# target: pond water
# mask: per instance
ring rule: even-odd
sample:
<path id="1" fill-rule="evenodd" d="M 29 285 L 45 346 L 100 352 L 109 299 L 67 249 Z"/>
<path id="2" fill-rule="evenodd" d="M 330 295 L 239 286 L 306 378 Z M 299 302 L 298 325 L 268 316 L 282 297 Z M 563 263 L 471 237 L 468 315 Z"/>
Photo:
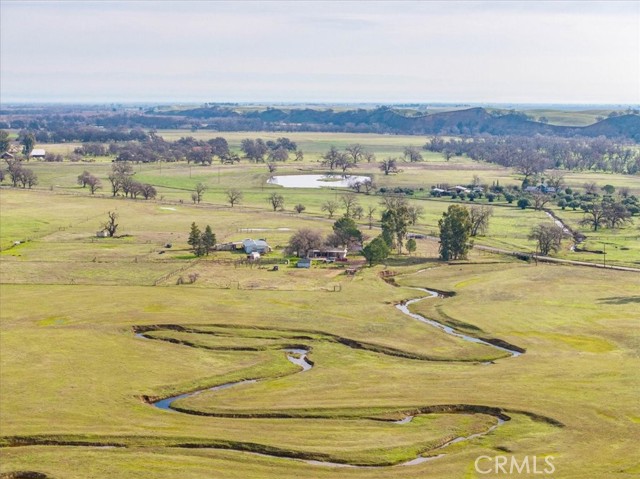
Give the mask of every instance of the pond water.
<path id="1" fill-rule="evenodd" d="M 308 174 L 302 175 L 288 175 L 272 176 L 266 183 L 279 185 L 285 188 L 310 188 L 333 187 L 349 187 L 354 181 L 363 181 L 370 178 L 366 176 L 344 175 L 330 175 Z"/>

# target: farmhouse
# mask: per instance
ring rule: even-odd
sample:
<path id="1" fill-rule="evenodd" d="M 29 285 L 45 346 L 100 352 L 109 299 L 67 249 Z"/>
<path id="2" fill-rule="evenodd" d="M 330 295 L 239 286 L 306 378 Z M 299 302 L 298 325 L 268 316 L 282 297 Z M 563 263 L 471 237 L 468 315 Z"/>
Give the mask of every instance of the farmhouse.
<path id="1" fill-rule="evenodd" d="M 30 154 L 30 158 L 37 158 L 44 159 L 46 154 L 45 150 L 43 149 L 33 149 Z"/>
<path id="2" fill-rule="evenodd" d="M 345 260 L 347 255 L 347 249 L 333 248 L 324 248 L 318 250 L 316 249 L 309 251 L 307 255 L 310 258 L 325 258 L 331 260 Z"/>
<path id="3" fill-rule="evenodd" d="M 254 239 L 245 239 L 242 243 L 245 253 L 250 254 L 254 252 L 259 252 L 257 253 L 263 254 L 267 253 L 271 251 L 271 247 L 268 245 L 264 239 L 252 240 Z"/>
<path id="4" fill-rule="evenodd" d="M 7 150 L 0 155 L 0 158 L 6 160 L 10 160 L 14 159 L 14 155 L 10 153 Z"/>

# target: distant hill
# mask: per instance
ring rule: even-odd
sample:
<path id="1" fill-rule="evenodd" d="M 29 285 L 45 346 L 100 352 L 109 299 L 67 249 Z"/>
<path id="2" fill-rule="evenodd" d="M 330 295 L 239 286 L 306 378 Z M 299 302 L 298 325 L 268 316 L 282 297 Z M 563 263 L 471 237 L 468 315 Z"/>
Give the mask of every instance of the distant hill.
<path id="1" fill-rule="evenodd" d="M 580 135 L 595 137 L 595 136 L 618 137 L 624 137 L 632 139 L 640 144 L 640 115 L 624 115 L 606 119 L 591 125 L 580 128 Z"/>
<path id="2" fill-rule="evenodd" d="M 158 115 L 181 117 L 185 120 L 198 120 L 201 127 L 224 131 L 241 130 L 323 131 L 365 132 L 426 135 L 433 134 L 480 134 L 485 133 L 498 136 L 509 135 L 533 136 L 538 134 L 569 137 L 574 136 L 596 137 L 601 135 L 610 138 L 625 138 L 640 142 L 640 115 L 624 115 L 606 119 L 591 125 L 580 127 L 559 126 L 533 121 L 523 114 L 511 112 L 504 114 L 490 112 L 481 107 L 419 116 L 407 116 L 387 107 L 380 107 L 372 110 L 360 109 L 341 111 L 310 109 L 287 109 L 269 108 L 258 111 L 238 112 L 228 107 L 213 106 L 209 107 L 170 112 L 164 112 Z"/>

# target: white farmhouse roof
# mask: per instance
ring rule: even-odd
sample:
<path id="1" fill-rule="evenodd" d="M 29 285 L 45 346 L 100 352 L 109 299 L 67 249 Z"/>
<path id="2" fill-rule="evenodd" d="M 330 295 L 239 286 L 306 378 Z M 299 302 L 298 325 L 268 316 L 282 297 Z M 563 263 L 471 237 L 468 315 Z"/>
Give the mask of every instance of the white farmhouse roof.
<path id="1" fill-rule="evenodd" d="M 30 154 L 30 156 L 45 156 L 45 150 L 43 149 L 33 149 Z"/>

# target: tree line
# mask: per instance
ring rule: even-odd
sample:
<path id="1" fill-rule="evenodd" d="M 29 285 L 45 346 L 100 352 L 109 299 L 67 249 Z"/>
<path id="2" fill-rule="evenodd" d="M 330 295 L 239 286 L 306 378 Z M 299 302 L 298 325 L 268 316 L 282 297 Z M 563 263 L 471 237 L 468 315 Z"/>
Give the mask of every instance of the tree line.
<path id="1" fill-rule="evenodd" d="M 484 135 L 465 139 L 446 139 L 436 136 L 429 139 L 423 147 L 426 151 L 439 152 L 447 162 L 451 157 L 465 155 L 476 161 L 484 161 L 513 168 L 527 178 L 543 173 L 547 169 L 606 171 L 616 173 L 635 174 L 640 173 L 640 153 L 637 149 L 601 136 L 594 138 L 566 138 L 538 135 L 533 137 L 515 136 L 506 136 L 500 137 Z"/>

